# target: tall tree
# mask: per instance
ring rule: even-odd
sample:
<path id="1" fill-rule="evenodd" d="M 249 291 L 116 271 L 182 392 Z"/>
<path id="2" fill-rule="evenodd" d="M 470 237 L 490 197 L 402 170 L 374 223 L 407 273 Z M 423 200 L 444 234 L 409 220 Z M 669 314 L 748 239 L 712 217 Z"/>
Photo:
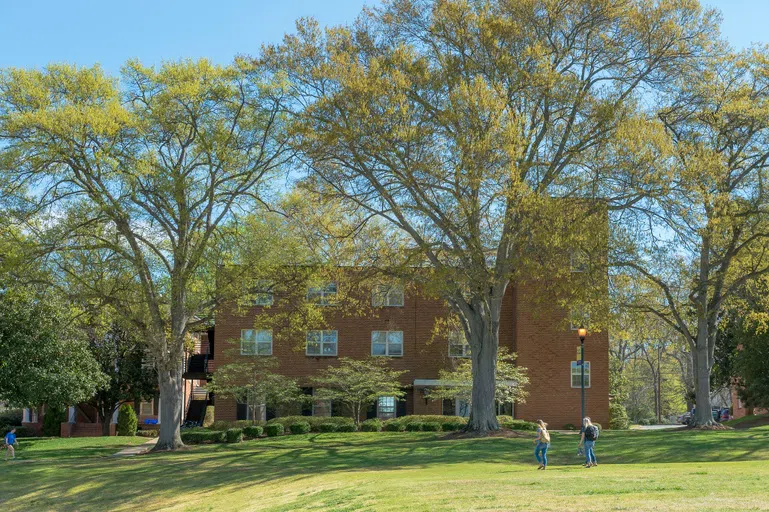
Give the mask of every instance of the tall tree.
<path id="1" fill-rule="evenodd" d="M 717 47 L 718 52 L 691 68 L 674 83 L 657 116 L 668 138 L 655 165 L 664 170 L 665 186 L 661 194 L 641 200 L 621 216 L 617 248 L 632 248 L 617 255 L 617 262 L 644 283 L 649 290 L 636 305 L 637 309 L 657 316 L 686 340 L 693 358 L 698 425 L 711 425 L 710 385 L 719 323 L 726 303 L 748 282 L 769 272 L 769 218 L 767 214 L 769 196 L 765 185 L 769 171 L 769 55 L 758 49 L 734 55 Z"/>
<path id="2" fill-rule="evenodd" d="M 532 267 L 575 246 L 587 252 L 595 263 L 605 249 L 600 222 L 602 205 L 572 200 L 596 193 L 595 178 L 612 168 L 597 158 L 611 139 L 638 134 L 631 126 L 640 89 L 665 82 L 680 62 L 693 56 L 713 35 L 713 13 L 703 13 L 696 0 L 628 1 L 388 0 L 381 8 L 365 11 L 354 25 L 321 31 L 314 21 L 300 21 L 297 35 L 287 37 L 281 46 L 268 48 L 264 56 L 276 72 L 286 75 L 293 88 L 297 141 L 319 187 L 345 201 L 351 210 L 382 222 L 411 245 L 403 257 L 413 275 L 413 264 L 431 268 L 429 288 L 445 299 L 459 318 L 473 353 L 473 406 L 468 428 L 480 432 L 498 429 L 494 406 L 495 372 L 502 301 L 509 283 L 532 277 Z M 544 275 L 561 279 L 569 265 L 562 260 Z M 569 292 L 604 291 L 601 284 L 572 286 Z"/>
<path id="3" fill-rule="evenodd" d="M 6 69 L 0 75 L 0 168 L 7 197 L 17 209 L 17 215 L 35 235 L 59 271 L 76 276 L 70 262 L 87 253 L 90 263 L 114 265 L 130 271 L 134 293 L 89 284 L 93 281 L 83 279 L 81 285 L 113 307 L 134 325 L 146 340 L 157 370 L 163 420 L 156 450 L 173 449 L 182 445 L 179 434 L 182 412 L 182 362 L 184 343 L 190 325 L 209 319 L 217 302 L 216 268 L 226 251 L 218 246 L 222 226 L 239 210 L 251 210 L 269 198 L 269 181 L 290 156 L 285 144 L 281 113 L 282 89 L 271 82 L 259 65 L 240 61 L 228 66 L 216 66 L 205 60 L 168 63 L 154 69 L 131 61 L 124 67 L 120 83 L 99 69 L 54 64 L 43 70 Z"/>

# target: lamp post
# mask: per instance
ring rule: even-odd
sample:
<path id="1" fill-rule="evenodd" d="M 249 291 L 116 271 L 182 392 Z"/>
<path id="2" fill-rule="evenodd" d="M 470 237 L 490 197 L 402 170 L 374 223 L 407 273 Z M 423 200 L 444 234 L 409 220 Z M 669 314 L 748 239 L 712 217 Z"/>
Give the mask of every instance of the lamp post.
<path id="1" fill-rule="evenodd" d="M 585 368 L 584 347 L 584 343 L 586 335 L 586 330 L 584 326 L 580 326 L 578 330 L 578 335 L 580 339 L 580 356 L 581 378 L 581 411 L 580 426 L 585 416 Z"/>

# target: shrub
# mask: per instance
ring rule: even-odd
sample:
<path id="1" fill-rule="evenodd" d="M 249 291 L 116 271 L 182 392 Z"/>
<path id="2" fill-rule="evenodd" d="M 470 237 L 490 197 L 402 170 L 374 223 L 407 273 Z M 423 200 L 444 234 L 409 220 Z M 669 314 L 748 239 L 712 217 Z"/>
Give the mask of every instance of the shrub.
<path id="1" fill-rule="evenodd" d="M 211 423 L 207 428 L 214 431 L 223 431 L 227 430 L 231 428 L 244 428 L 248 426 L 259 425 L 263 425 L 265 422 L 250 420 L 242 420 L 232 421 L 218 420 Z"/>
<path id="2" fill-rule="evenodd" d="M 9 425 L 4 427 L 0 428 L 0 437 L 4 437 L 9 431 L 15 428 L 16 430 L 16 436 L 19 438 L 24 438 L 37 437 L 37 433 L 32 429 L 27 427 Z M 1 438 L 0 442 L 2 442 Z"/>
<path id="3" fill-rule="evenodd" d="M 599 431 L 603 430 L 603 429 L 600 423 L 594 422 L 591 423 L 599 429 Z"/>
<path id="4" fill-rule="evenodd" d="M 233 428 L 225 431 L 226 443 L 239 443 L 243 441 L 243 430 L 239 428 Z"/>
<path id="5" fill-rule="evenodd" d="M 609 413 L 610 419 L 609 424 L 609 428 L 613 430 L 621 430 L 628 429 L 630 424 L 627 412 L 624 406 L 620 402 L 611 401 L 609 408 Z"/>
<path id="6" fill-rule="evenodd" d="M 67 420 L 67 411 L 64 409 L 56 407 L 48 407 L 43 418 L 42 429 L 43 436 L 51 437 L 60 436 L 61 428 L 61 423 L 66 422 Z"/>
<path id="7" fill-rule="evenodd" d="M 116 432 L 118 436 L 132 436 L 136 434 L 138 420 L 134 410 L 129 404 L 122 404 L 118 413 L 118 420 L 116 428 Z"/>
<path id="8" fill-rule="evenodd" d="M 441 424 L 437 422 L 425 422 L 423 425 L 423 430 L 426 431 L 434 432 L 441 431 Z"/>
<path id="9" fill-rule="evenodd" d="M 278 423 L 278 422 L 284 425 L 284 427 L 290 430 L 290 426 L 295 423 L 309 423 L 311 432 L 321 432 L 320 426 L 325 423 L 332 423 L 336 425 L 347 424 L 354 424 L 353 419 L 348 417 L 343 417 L 303 416 L 286 416 L 284 417 L 274 418 L 268 421 L 267 424 Z"/>
<path id="10" fill-rule="evenodd" d="M 380 419 L 376 418 L 372 418 L 361 423 L 360 430 L 364 432 L 378 432 L 382 431 L 383 427 L 383 423 Z"/>
<path id="11" fill-rule="evenodd" d="M 250 439 L 257 438 L 262 436 L 264 430 L 262 426 L 255 425 L 251 426 L 243 427 L 243 433 L 245 438 Z"/>
<path id="12" fill-rule="evenodd" d="M 182 431 L 181 436 L 182 442 L 186 444 L 196 444 L 219 443 L 223 443 L 227 441 L 227 435 L 226 431 Z"/>
<path id="13" fill-rule="evenodd" d="M 577 430 L 576 426 L 574 424 L 568 423 L 563 426 L 564 431 L 565 430 L 569 430 L 572 431 Z"/>
<path id="14" fill-rule="evenodd" d="M 354 423 L 343 423 L 336 425 L 336 431 L 339 432 L 354 432 L 358 431 Z"/>
<path id="15" fill-rule="evenodd" d="M 441 423 L 441 427 L 443 431 L 456 431 L 461 429 L 464 428 L 465 424 L 459 422 L 453 421 L 447 421 L 449 422 L 445 422 Z"/>
<path id="16" fill-rule="evenodd" d="M 406 431 L 414 432 L 415 431 L 422 431 L 424 427 L 424 423 L 420 422 L 408 422 L 410 423 L 406 423 L 405 427 Z"/>
<path id="17" fill-rule="evenodd" d="M 319 425 L 319 431 L 325 433 L 336 432 L 341 425 L 338 425 L 334 423 L 323 423 Z"/>
<path id="18" fill-rule="evenodd" d="M 159 436 L 159 429 L 153 429 L 149 430 L 138 430 L 136 433 L 137 436 L 151 438 L 155 438 Z"/>
<path id="19" fill-rule="evenodd" d="M 283 425 L 279 423 L 272 423 L 264 427 L 264 431 L 268 437 L 273 437 L 278 436 L 284 434 L 285 429 Z"/>
<path id="20" fill-rule="evenodd" d="M 297 423 L 292 423 L 289 427 L 290 432 L 293 434 L 305 434 L 310 432 L 310 424 L 307 422 L 295 422 Z"/>
<path id="21" fill-rule="evenodd" d="M 383 425 L 385 431 L 398 432 L 402 432 L 406 430 L 406 425 L 396 420 L 388 420 Z"/>
<path id="22" fill-rule="evenodd" d="M 4 427 L 16 425 L 21 425 L 23 417 L 22 411 L 18 409 L 13 409 L 15 410 L 10 410 L 0 413 L 0 429 Z"/>
<path id="23" fill-rule="evenodd" d="M 202 426 L 207 428 L 211 426 L 214 422 L 215 414 L 214 415 L 215 410 L 214 406 L 208 405 L 205 410 L 204 417 L 202 422 Z"/>

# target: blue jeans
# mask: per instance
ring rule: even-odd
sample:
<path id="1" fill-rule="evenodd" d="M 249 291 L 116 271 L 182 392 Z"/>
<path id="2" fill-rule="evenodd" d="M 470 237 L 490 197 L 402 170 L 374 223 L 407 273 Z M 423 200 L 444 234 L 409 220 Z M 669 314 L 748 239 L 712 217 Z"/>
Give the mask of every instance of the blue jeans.
<path id="1" fill-rule="evenodd" d="M 547 467 L 547 451 L 550 445 L 547 443 L 538 442 L 535 449 L 535 455 L 537 462 Z M 541 457 L 539 456 L 541 452 Z"/>
<path id="2" fill-rule="evenodd" d="M 586 458 L 586 464 L 591 464 L 589 463 L 597 464 L 596 458 L 594 453 L 594 449 L 595 441 L 585 440 L 584 445 L 585 454 Z"/>

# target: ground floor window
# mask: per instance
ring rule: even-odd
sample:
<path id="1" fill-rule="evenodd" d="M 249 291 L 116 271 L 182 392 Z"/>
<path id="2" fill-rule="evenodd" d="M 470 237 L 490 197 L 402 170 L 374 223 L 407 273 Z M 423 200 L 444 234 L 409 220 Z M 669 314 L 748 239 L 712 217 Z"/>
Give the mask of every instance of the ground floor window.
<path id="1" fill-rule="evenodd" d="M 512 402 L 502 403 L 504 402 L 497 402 L 497 416 L 509 416 L 514 417 L 514 408 Z"/>
<path id="2" fill-rule="evenodd" d="M 143 416 L 150 416 L 154 415 L 153 401 L 152 400 L 148 401 L 141 401 L 140 406 L 139 414 Z"/>
<path id="3" fill-rule="evenodd" d="M 396 412 L 397 402 L 395 397 L 380 397 L 377 402 L 377 417 L 381 419 L 388 419 L 396 417 Z"/>
<path id="4" fill-rule="evenodd" d="M 571 388 L 581 388 L 582 367 L 580 366 L 581 361 L 571 361 Z M 590 376 L 590 361 L 584 361 L 584 387 L 589 388 L 591 383 Z"/>
<path id="5" fill-rule="evenodd" d="M 239 402 L 237 404 L 237 420 L 260 421 L 266 421 L 266 408 L 264 404 L 257 405 Z"/>

